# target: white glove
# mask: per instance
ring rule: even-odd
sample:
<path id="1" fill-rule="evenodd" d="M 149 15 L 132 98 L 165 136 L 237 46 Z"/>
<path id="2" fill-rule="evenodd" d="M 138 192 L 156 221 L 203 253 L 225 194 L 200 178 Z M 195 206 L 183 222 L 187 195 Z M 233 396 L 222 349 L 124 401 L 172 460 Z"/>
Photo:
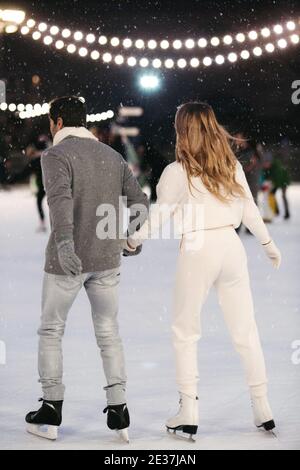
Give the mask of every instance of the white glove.
<path id="1" fill-rule="evenodd" d="M 278 249 L 273 240 L 272 240 L 267 244 L 263 245 L 264 251 L 271 261 L 273 265 L 278 270 L 281 264 L 282 258 L 280 250 Z"/>

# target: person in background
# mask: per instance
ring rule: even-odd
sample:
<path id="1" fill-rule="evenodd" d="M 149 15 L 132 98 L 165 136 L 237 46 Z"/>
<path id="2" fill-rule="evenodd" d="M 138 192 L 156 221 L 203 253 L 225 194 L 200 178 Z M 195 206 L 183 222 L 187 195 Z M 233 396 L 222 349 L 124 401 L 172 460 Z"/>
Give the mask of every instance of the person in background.
<path id="1" fill-rule="evenodd" d="M 242 165 L 249 186 L 255 202 L 257 203 L 259 188 L 260 190 L 261 160 L 261 152 L 258 146 L 255 142 L 249 140 L 243 132 L 236 134 L 235 139 L 236 137 L 237 150 L 236 154 L 239 161 Z"/>
<path id="2" fill-rule="evenodd" d="M 289 173 L 287 169 L 284 165 L 280 158 L 275 157 L 272 163 L 271 167 L 269 171 L 269 176 L 273 186 L 272 191 L 271 191 L 275 198 L 276 209 L 276 214 L 279 215 L 280 211 L 276 199 L 276 194 L 280 188 L 281 189 L 284 209 L 284 219 L 287 220 L 290 218 L 290 211 L 289 204 L 287 196 L 287 189 L 291 182 Z"/>
<path id="3" fill-rule="evenodd" d="M 5 185 L 6 179 L 5 161 L 6 157 L 6 147 L 4 142 L 1 138 L 0 141 L 0 188 Z"/>
<path id="4" fill-rule="evenodd" d="M 25 153 L 29 161 L 29 168 L 34 176 L 35 177 L 34 186 L 38 212 L 40 223 L 37 232 L 46 232 L 47 230 L 45 219 L 45 213 L 43 207 L 43 201 L 46 194 L 44 188 L 42 173 L 41 162 L 41 156 L 43 151 L 47 149 L 50 145 L 50 141 L 47 135 L 40 135 L 37 140 L 33 143 L 27 146 Z"/>

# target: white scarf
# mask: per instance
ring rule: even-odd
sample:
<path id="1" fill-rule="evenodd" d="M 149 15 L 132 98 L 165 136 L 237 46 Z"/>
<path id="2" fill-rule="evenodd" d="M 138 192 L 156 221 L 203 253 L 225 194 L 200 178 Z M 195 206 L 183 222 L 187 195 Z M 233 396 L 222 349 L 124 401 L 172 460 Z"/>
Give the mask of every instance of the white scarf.
<path id="1" fill-rule="evenodd" d="M 93 139 L 98 141 L 98 140 L 87 128 L 83 127 L 63 127 L 61 130 L 56 133 L 53 139 L 53 145 L 57 145 L 59 143 L 64 139 L 69 136 L 73 136 L 83 138 L 88 138 Z"/>

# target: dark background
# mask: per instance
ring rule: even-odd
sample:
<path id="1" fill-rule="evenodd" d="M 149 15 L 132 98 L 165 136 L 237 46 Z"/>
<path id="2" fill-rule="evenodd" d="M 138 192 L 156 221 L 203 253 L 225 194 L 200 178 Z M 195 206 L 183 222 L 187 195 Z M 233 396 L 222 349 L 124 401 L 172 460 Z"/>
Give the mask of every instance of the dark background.
<path id="1" fill-rule="evenodd" d="M 96 63 L 87 57 L 72 56 L 62 51 L 57 51 L 27 37 L 16 34 L 2 38 L 1 75 L 8 78 L 7 101 L 26 102 L 48 101 L 55 96 L 68 93 L 80 94 L 86 97 L 89 112 L 111 109 L 116 110 L 121 103 L 125 105 L 142 105 L 145 109 L 144 132 L 161 146 L 168 146 L 173 140 L 174 134 L 172 126 L 175 109 L 183 101 L 194 99 L 206 100 L 213 105 L 221 121 L 233 130 L 245 129 L 255 139 L 268 143 L 279 143 L 285 136 L 295 143 L 299 143 L 299 107 L 291 103 L 292 82 L 300 78 L 299 46 L 291 46 L 285 51 L 278 51 L 270 55 L 239 62 L 233 65 L 227 63 L 221 66 L 213 65 L 207 68 L 177 70 L 158 70 L 162 83 L 160 90 L 148 95 L 138 87 L 137 79 L 144 70 L 138 67 L 131 68 L 127 66 L 105 65 L 100 61 Z M 245 32 L 300 17 L 300 2 L 268 0 L 226 1 L 133 1 L 129 0 L 109 1 L 63 1 L 48 1 L 9 1 L 6 5 L 24 8 L 28 17 L 87 33 L 91 31 L 113 36 L 149 39 L 154 38 L 185 39 Z M 31 80 L 33 74 L 38 74 L 41 78 L 40 86 L 33 88 Z M 32 120 L 34 127 L 39 127 L 46 118 Z M 174 56 L 174 49 L 165 54 Z M 5 2 L 0 2 L 0 8 L 4 8 Z M 187 49 L 180 53 L 188 56 Z M 198 47 L 197 53 L 204 55 Z"/>

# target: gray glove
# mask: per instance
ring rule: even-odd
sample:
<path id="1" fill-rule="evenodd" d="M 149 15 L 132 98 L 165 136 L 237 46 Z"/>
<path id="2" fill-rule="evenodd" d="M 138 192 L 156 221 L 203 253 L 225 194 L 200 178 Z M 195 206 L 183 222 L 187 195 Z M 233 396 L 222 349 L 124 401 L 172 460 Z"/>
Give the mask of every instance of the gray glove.
<path id="1" fill-rule="evenodd" d="M 78 257 L 75 252 L 74 244 L 73 240 L 65 240 L 57 244 L 58 256 L 59 262 L 63 271 L 67 275 L 77 276 L 81 274 L 82 270 L 82 265 L 81 261 Z"/>

